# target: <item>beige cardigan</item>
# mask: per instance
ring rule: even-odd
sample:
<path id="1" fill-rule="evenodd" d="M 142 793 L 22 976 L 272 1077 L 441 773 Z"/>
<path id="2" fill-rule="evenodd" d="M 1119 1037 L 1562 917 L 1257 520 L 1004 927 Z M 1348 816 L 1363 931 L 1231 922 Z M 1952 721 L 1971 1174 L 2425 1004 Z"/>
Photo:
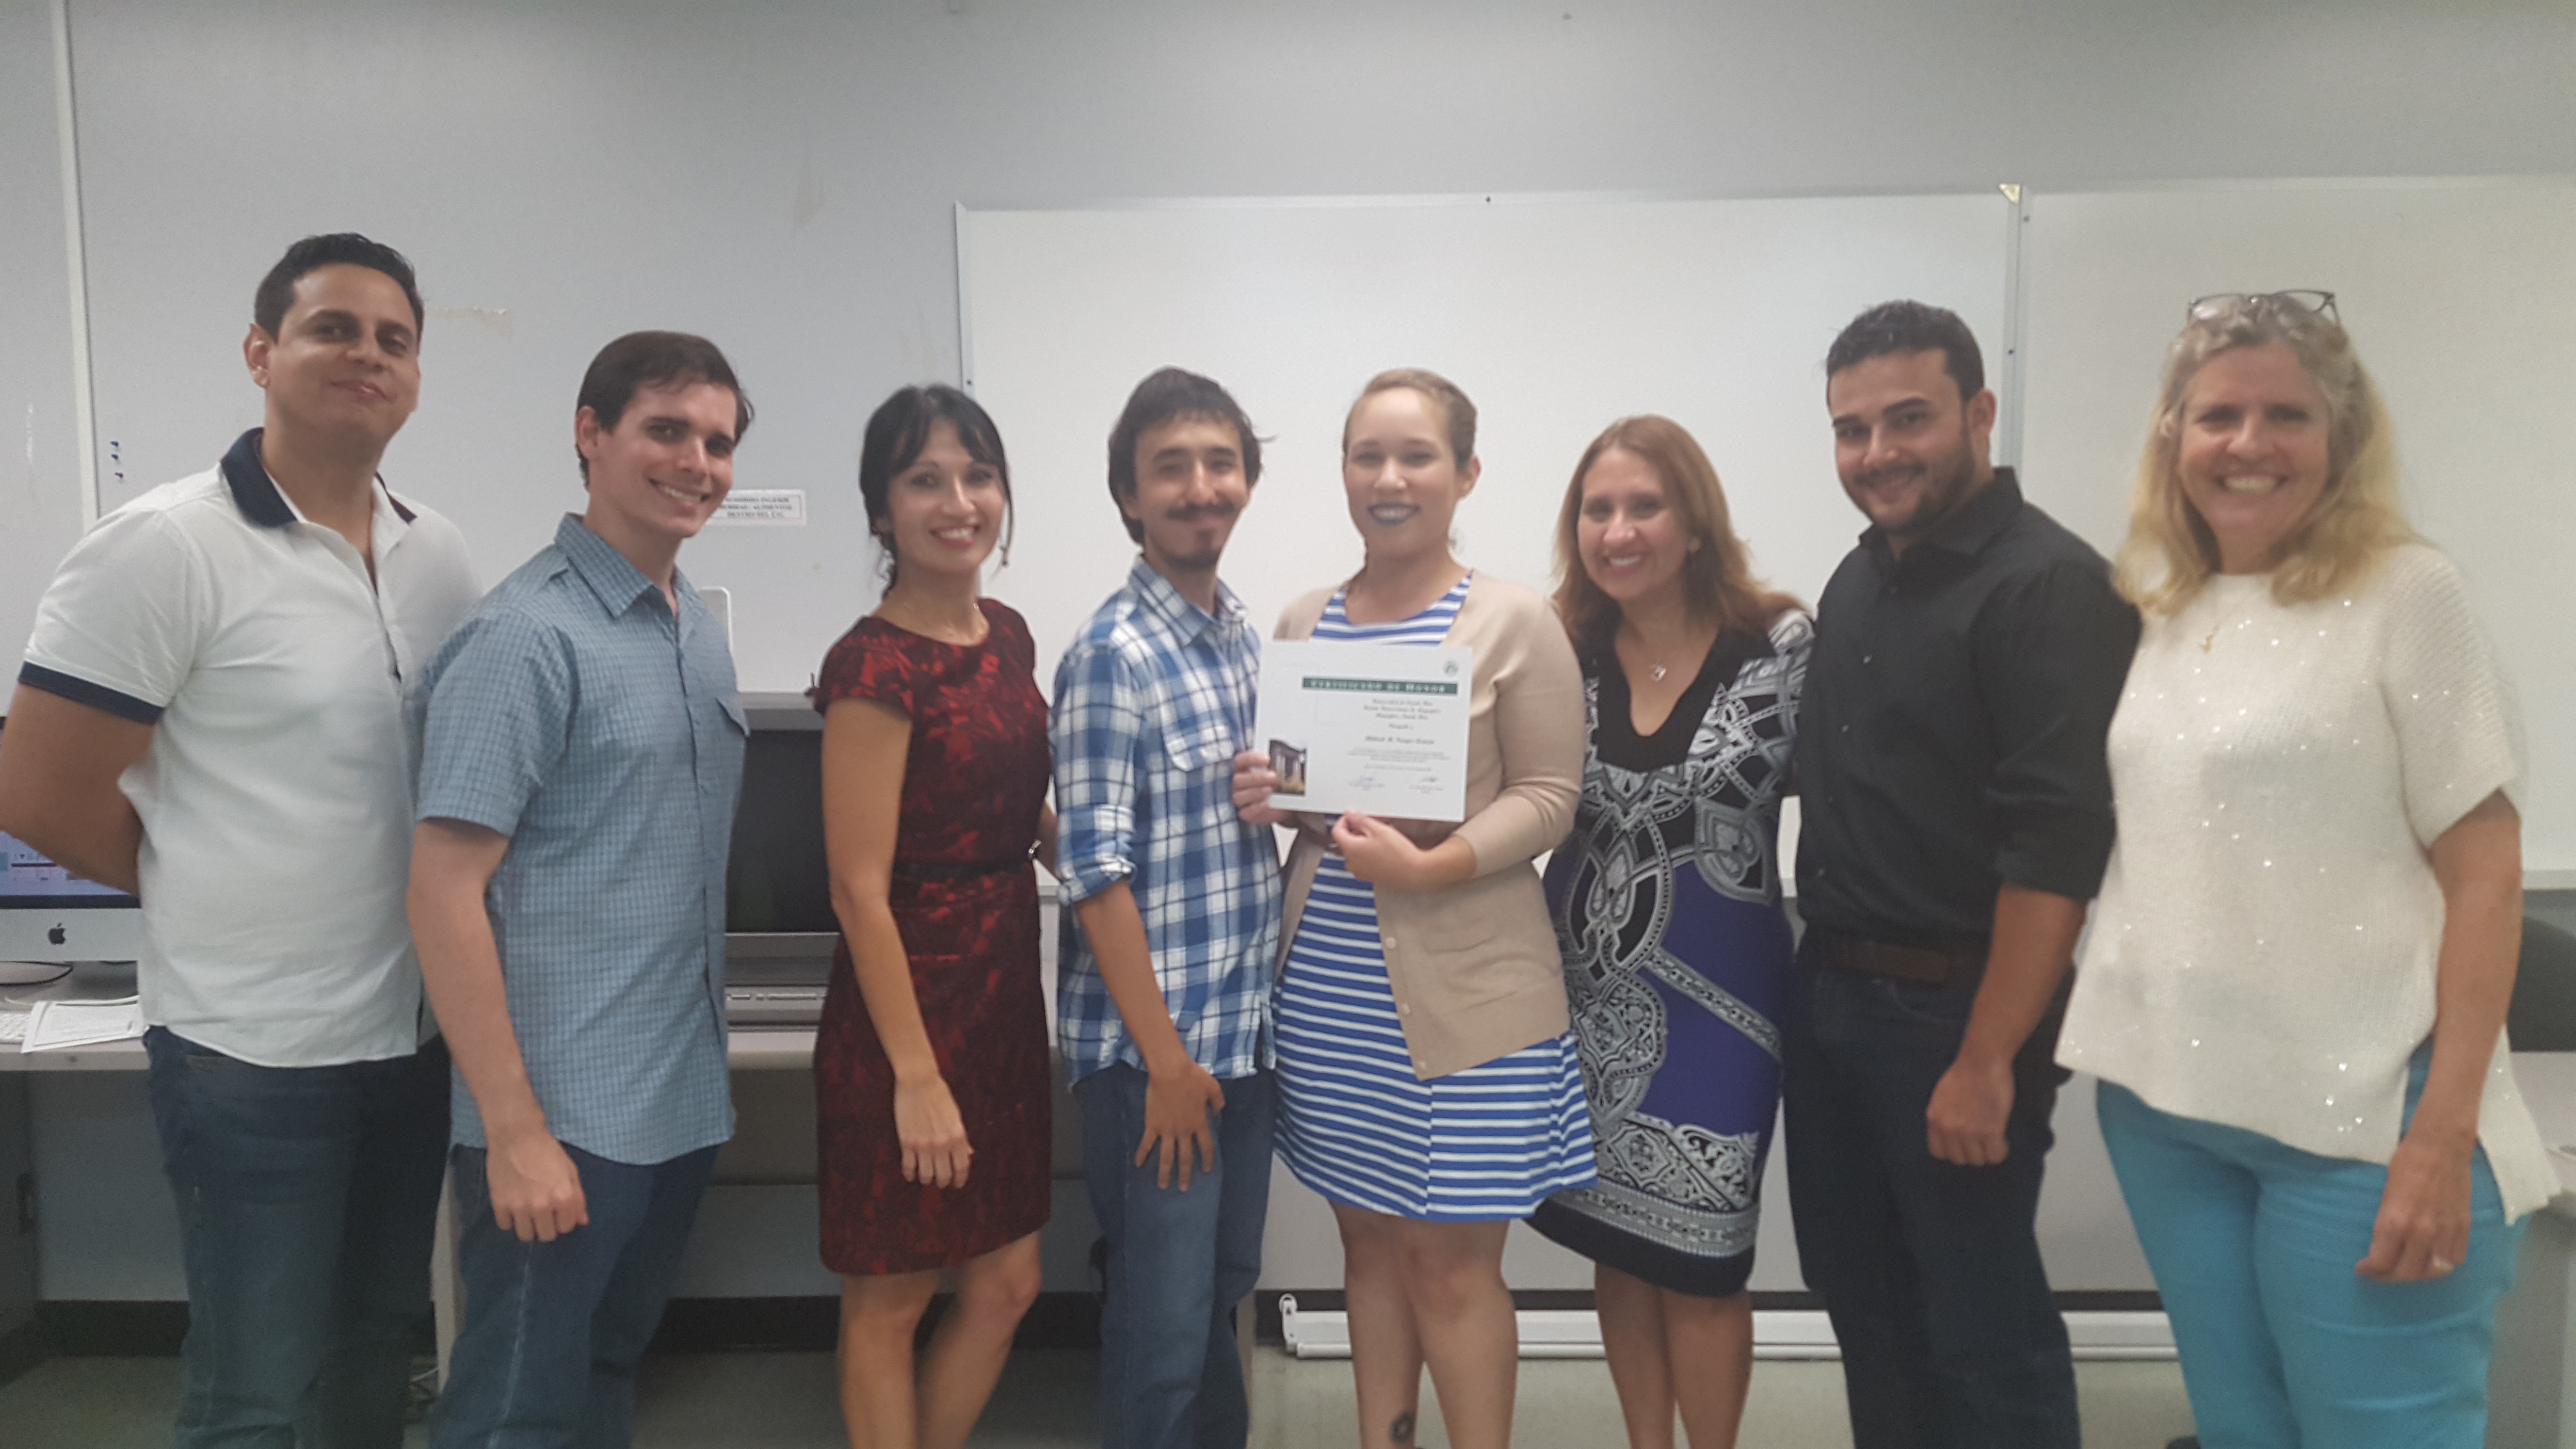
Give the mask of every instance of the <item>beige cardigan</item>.
<path id="1" fill-rule="evenodd" d="M 1375 891 L 1388 976 L 1417 1079 L 1443 1077 L 1565 1033 L 1569 1025 L 1562 961 L 1533 857 L 1559 845 L 1571 830 L 1584 764 L 1585 717 L 1580 666 L 1552 606 L 1537 592 L 1490 576 L 1476 576 L 1443 643 L 1474 649 L 1466 822 L 1453 828 L 1474 850 L 1477 874 L 1468 881 L 1432 892 Z M 1289 854 L 1282 968 L 1325 844 L 1312 828 L 1301 829 Z M 1274 637 L 1310 638 L 1333 589 L 1304 595 L 1284 611 Z"/>

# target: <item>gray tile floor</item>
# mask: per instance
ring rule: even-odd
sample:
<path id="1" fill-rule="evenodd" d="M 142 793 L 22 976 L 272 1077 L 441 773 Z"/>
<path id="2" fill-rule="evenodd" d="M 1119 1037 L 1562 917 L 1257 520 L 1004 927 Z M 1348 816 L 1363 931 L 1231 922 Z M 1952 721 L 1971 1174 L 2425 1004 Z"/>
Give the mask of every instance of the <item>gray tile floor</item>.
<path id="1" fill-rule="evenodd" d="M 636 1449 L 827 1449 L 842 1442 L 827 1355 L 741 1353 L 656 1360 L 639 1403 Z M 164 1449 L 176 1386 L 176 1361 L 169 1359 L 59 1358 L 0 1389 L 0 1449 Z M 972 1442 L 979 1449 L 1065 1449 L 1094 1442 L 1096 1354 L 1082 1349 L 1017 1354 Z M 1353 1398 L 1347 1361 L 1297 1361 L 1267 1347 L 1255 1357 L 1256 1449 L 1322 1449 L 1354 1442 Z M 2157 1449 L 2189 1428 L 2178 1367 L 2170 1362 L 2081 1363 L 2078 1378 L 2087 1444 L 2096 1449 Z M 1617 1445 L 1620 1435 L 1615 1395 L 1600 1360 L 1530 1360 L 1521 1365 L 1515 1442 L 1531 1449 Z M 1751 1449 L 1771 1446 L 1847 1447 L 1838 1363 L 1765 1360 L 1757 1365 L 1741 1443 Z M 1435 1410 L 1427 1401 L 1422 1445 L 1445 1445 Z"/>

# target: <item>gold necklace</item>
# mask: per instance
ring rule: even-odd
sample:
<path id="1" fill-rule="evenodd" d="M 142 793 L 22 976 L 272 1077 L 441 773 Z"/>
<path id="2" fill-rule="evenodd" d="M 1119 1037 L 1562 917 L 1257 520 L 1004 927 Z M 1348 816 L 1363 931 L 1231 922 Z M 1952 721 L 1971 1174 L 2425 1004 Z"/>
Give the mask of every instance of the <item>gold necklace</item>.
<path id="1" fill-rule="evenodd" d="M 2199 643 L 2199 650 L 2204 653 L 2211 652 L 2216 637 L 2229 623 L 2238 621 L 2242 618 L 2250 623 L 2250 614 L 2243 610 L 2231 610 L 2221 616 Z"/>

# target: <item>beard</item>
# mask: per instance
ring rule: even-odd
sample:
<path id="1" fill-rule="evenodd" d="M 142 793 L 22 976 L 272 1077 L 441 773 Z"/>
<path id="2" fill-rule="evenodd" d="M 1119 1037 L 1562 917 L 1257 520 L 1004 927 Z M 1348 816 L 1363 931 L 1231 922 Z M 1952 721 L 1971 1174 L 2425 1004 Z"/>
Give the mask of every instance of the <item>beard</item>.
<path id="1" fill-rule="evenodd" d="M 1229 504 L 1215 503 L 1189 508 L 1177 509 L 1163 516 L 1168 522 L 1189 526 L 1176 537 L 1158 538 L 1148 531 L 1154 552 L 1167 564 L 1185 570 L 1214 570 L 1231 536 L 1231 524 L 1240 514 L 1240 508 Z M 1226 524 L 1203 544 L 1197 525 L 1211 522 Z"/>
<path id="2" fill-rule="evenodd" d="M 1910 467 L 1879 470 L 1861 475 L 1852 482 L 1857 489 L 1867 490 L 1883 479 L 1899 478 L 1919 468 L 1923 482 L 1910 512 L 1901 519 L 1887 522 L 1872 518 L 1889 537 L 1910 541 L 1922 536 L 1951 514 L 1975 489 L 1979 472 L 1975 456 L 1963 435 L 1953 449 L 1941 456 Z"/>

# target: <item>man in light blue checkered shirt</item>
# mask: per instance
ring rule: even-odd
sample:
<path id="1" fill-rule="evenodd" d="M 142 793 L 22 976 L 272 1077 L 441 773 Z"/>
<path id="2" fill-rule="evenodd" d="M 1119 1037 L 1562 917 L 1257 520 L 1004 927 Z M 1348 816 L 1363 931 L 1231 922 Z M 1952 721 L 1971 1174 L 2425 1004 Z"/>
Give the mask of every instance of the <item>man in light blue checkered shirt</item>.
<path id="1" fill-rule="evenodd" d="M 722 504 L 750 409 L 721 353 L 701 337 L 638 332 L 605 347 L 584 377 L 575 427 L 589 507 L 470 613 L 423 673 L 414 701 L 422 747 L 410 910 L 425 984 L 455 1059 L 453 1163 L 465 1312 L 429 1435 L 437 1449 L 542 1442 L 621 1445 L 629 1439 L 635 1365 L 658 1323 L 719 1146 L 732 1135 L 723 994 L 725 871 L 748 737 L 728 645 L 712 612 L 675 566 L 677 551 Z"/>
<path id="2" fill-rule="evenodd" d="M 1239 405 L 1212 380 L 1167 367 L 1138 386 L 1109 439 L 1109 490 L 1143 557 L 1078 634 L 1058 667 L 1051 722 L 1062 889 L 1077 928 L 1064 931 L 1058 995 L 1062 1051 L 1083 1118 L 1086 1187 L 1108 1248 L 1102 1329 L 1103 1445 L 1240 1449 L 1248 1435 L 1248 1409 L 1230 1326 L 1234 1307 L 1257 1282 L 1272 1151 L 1269 1000 L 1280 935 L 1282 888 L 1272 832 L 1243 824 L 1231 800 L 1232 760 L 1252 737 L 1259 640 L 1238 599 L 1217 580 L 1217 562 L 1260 473 L 1259 441 Z"/>

